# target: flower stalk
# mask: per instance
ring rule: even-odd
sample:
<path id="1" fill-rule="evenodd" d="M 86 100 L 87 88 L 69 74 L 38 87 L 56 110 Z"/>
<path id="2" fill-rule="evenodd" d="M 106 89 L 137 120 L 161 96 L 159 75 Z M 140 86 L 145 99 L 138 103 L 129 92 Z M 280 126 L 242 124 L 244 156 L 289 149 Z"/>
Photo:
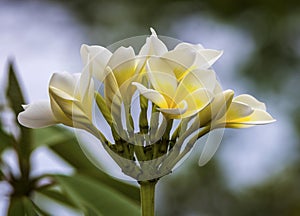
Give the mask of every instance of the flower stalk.
<path id="1" fill-rule="evenodd" d="M 154 216 L 155 210 L 155 189 L 156 183 L 159 181 L 156 179 L 154 180 L 145 181 L 141 181 L 139 182 L 140 186 L 140 192 L 142 212 L 142 216 Z"/>

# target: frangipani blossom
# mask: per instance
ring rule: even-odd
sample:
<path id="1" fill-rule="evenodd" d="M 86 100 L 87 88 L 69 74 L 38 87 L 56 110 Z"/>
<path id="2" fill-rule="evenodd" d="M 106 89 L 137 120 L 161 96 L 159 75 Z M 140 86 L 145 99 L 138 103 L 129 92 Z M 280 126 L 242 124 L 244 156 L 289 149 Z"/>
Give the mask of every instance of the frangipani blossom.
<path id="1" fill-rule="evenodd" d="M 82 74 L 55 73 L 52 77 L 49 84 L 50 101 L 37 102 L 24 106 L 25 111 L 19 114 L 19 122 L 25 126 L 34 128 L 47 126 L 60 123 L 85 130 L 91 133 L 100 140 L 104 148 L 125 174 L 141 182 L 151 180 L 157 181 L 160 177 L 169 174 L 179 161 L 188 154 L 198 139 L 215 129 L 228 127 L 233 128 L 241 128 L 248 127 L 258 124 L 264 124 L 276 121 L 267 113 L 265 105 L 249 95 L 241 95 L 234 98 L 234 90 L 223 90 L 211 67 L 223 53 L 222 51 L 207 49 L 198 44 L 180 43 L 173 49 L 168 49 L 164 42 L 160 40 L 152 28 L 152 33 L 136 54 L 132 47 L 119 47 L 113 52 L 102 46 L 95 46 L 81 45 L 81 56 L 84 66 Z M 210 139 L 213 143 L 207 142 L 201 155 L 203 164 L 207 162 L 215 152 L 221 140 L 223 133 L 216 139 Z M 95 122 L 105 118 L 110 134 L 110 138 L 105 138 L 103 128 L 94 126 Z M 98 89 L 94 89 L 99 83 L 104 90 L 104 94 Z M 95 118 L 100 111 L 102 118 Z M 95 100 L 97 105 L 92 107 Z"/>
<path id="2" fill-rule="evenodd" d="M 256 125 L 266 124 L 274 122 L 276 120 L 266 111 L 266 107 L 265 104 L 259 101 L 252 96 L 247 94 L 243 94 L 233 98 L 233 99 L 226 114 L 226 127 L 231 128 L 245 128 L 250 127 Z"/>
<path id="3" fill-rule="evenodd" d="M 86 67 L 90 68 L 92 74 L 99 82 L 104 83 L 105 97 L 110 108 L 111 104 L 117 100 L 122 100 L 121 97 L 126 100 L 128 104 L 134 91 L 133 87 L 130 85 L 130 81 L 135 77 L 137 64 L 135 58 L 136 57 L 134 51 L 132 47 L 121 47 L 117 49 L 113 54 L 107 49 L 103 47 L 99 46 L 94 46 L 82 45 L 81 50 L 81 56 Z M 121 87 L 127 91 L 123 95 L 124 91 L 120 91 Z M 128 88 L 131 88 L 130 93 Z"/>
<path id="4" fill-rule="evenodd" d="M 153 89 L 149 89 L 138 83 L 133 83 L 141 94 L 145 97 L 150 100 L 158 106 L 159 110 L 171 118 L 184 118 L 195 114 L 201 110 L 210 103 L 213 98 L 212 93 L 217 82 L 213 71 L 209 70 L 195 70 L 190 72 L 183 78 L 179 81 L 171 68 L 161 59 L 150 59 L 147 67 L 149 79 Z M 163 70 L 161 71 L 156 71 L 159 68 L 158 63 Z M 155 65 L 153 71 L 150 65 Z"/>
<path id="5" fill-rule="evenodd" d="M 92 122 L 92 107 L 94 91 L 94 85 L 90 77 L 88 70 L 87 69 L 81 74 L 78 73 L 72 74 L 66 72 L 62 73 L 54 73 L 51 78 L 49 84 L 49 91 L 50 101 L 42 101 L 23 106 L 25 110 L 18 115 L 18 120 L 22 125 L 33 128 L 39 128 L 61 123 L 68 126 L 80 128 L 88 130 Z"/>

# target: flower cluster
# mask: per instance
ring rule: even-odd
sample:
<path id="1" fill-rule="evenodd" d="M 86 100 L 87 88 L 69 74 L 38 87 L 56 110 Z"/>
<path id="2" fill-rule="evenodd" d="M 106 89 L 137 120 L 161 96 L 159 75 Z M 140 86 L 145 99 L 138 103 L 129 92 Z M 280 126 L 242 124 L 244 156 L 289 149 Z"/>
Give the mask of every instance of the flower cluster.
<path id="1" fill-rule="evenodd" d="M 222 51 L 207 49 L 198 44 L 180 43 L 170 51 L 166 46 L 157 36 L 152 28 L 152 35 L 147 38 L 137 55 L 132 47 L 120 47 L 113 52 L 101 46 L 95 46 L 81 45 L 81 55 L 84 66 L 82 74 L 54 73 L 49 84 L 49 91 L 50 101 L 38 102 L 23 106 L 25 110 L 17 117 L 22 125 L 33 128 L 43 127 L 59 123 L 88 131 L 101 140 L 104 147 L 110 155 L 121 168 L 124 173 L 138 180 L 158 178 L 169 173 L 174 167 L 190 150 L 198 139 L 214 129 L 227 127 L 234 128 L 243 128 L 255 125 L 270 123 L 274 121 L 271 115 L 267 112 L 264 104 L 253 97 L 246 94 L 234 97 L 234 90 L 223 90 L 211 67 L 218 58 L 222 55 Z M 98 109 L 110 127 L 113 141 L 109 141 L 95 124 L 93 105 L 95 100 Z M 96 89 L 97 84 L 101 87 Z"/>

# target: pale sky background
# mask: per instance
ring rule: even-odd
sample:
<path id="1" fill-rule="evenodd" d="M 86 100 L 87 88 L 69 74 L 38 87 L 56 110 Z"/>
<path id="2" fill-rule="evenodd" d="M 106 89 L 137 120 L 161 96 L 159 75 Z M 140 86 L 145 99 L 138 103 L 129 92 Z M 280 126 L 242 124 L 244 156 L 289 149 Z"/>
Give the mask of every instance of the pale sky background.
<path id="1" fill-rule="evenodd" d="M 294 149 L 292 128 L 288 122 L 287 117 L 283 115 L 284 105 L 279 105 L 271 96 L 259 92 L 255 92 L 255 88 L 250 83 L 235 76 L 235 70 L 252 51 L 253 42 L 246 34 L 231 27 L 219 24 L 204 17 L 202 23 L 195 22 L 195 17 L 191 16 L 177 23 L 172 29 L 173 35 L 166 35 L 174 38 L 177 34 L 178 39 L 189 42 L 202 43 L 204 47 L 224 50 L 224 54 L 214 67 L 224 87 L 234 89 L 237 94 L 248 93 L 255 95 L 260 100 L 265 102 L 271 114 L 277 119 L 277 123 L 243 130 L 226 130 L 223 142 L 217 153 L 229 182 L 234 187 L 254 184 L 279 171 L 285 164 L 294 158 L 290 153 Z M 86 27 L 82 26 L 74 19 L 69 11 L 53 4 L 38 3 L 38 2 L 24 4 L 20 1 L 16 4 L 0 2 L 0 79 L 2 87 L 5 76 L 4 72 L 7 67 L 7 57 L 14 57 L 18 73 L 23 82 L 23 89 L 26 89 L 28 102 L 47 99 L 48 82 L 52 73 L 61 71 L 80 72 L 82 66 L 79 52 L 81 44 L 85 43 L 90 44 Z M 45 147 L 34 154 L 34 164 L 38 164 L 35 168 L 35 172 L 71 172 L 72 170 L 54 156 L 48 152 Z M 6 199 L 0 191 L 0 213 L 5 210 Z M 13 156 L 9 155 L 11 161 L 13 165 Z"/>

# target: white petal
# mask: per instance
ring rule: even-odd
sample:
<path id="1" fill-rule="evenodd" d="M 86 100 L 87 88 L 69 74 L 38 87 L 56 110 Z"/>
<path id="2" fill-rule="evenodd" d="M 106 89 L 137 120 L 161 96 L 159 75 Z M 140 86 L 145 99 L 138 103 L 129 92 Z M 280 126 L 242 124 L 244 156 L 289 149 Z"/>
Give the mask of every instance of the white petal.
<path id="1" fill-rule="evenodd" d="M 91 46 L 84 44 L 81 47 L 80 52 L 81 58 L 83 62 L 84 65 L 88 64 L 88 63 L 99 55 L 106 53 L 104 54 L 107 54 L 102 57 L 106 57 L 106 58 L 102 60 L 108 59 L 107 58 L 107 56 L 112 55 L 110 51 L 104 47 L 95 45 Z"/>
<path id="2" fill-rule="evenodd" d="M 108 66 L 113 70 L 120 65 L 126 62 L 135 58 L 135 54 L 133 48 L 131 46 L 126 48 L 126 47 L 121 46 L 123 47 L 119 47 L 113 54 L 110 59 L 108 63 Z"/>
<path id="3" fill-rule="evenodd" d="M 90 85 L 92 77 L 91 76 L 91 70 L 89 70 L 89 66 L 88 66 L 84 68 L 81 74 L 80 79 L 80 83 L 79 90 L 81 97 L 82 95 L 82 100 L 84 100 L 84 98 L 87 94 L 89 89 L 90 89 Z"/>
<path id="4" fill-rule="evenodd" d="M 105 75 L 106 70 L 105 69 L 110 58 L 111 58 L 112 54 L 110 51 L 105 48 L 101 46 L 94 46 L 82 45 L 81 50 L 81 55 L 83 63 L 84 63 L 85 67 L 89 67 L 93 76 L 102 82 L 106 74 Z"/>
<path id="5" fill-rule="evenodd" d="M 208 135 L 207 139 L 205 143 L 199 159 L 198 164 L 200 166 L 204 166 L 213 156 L 216 152 L 222 140 L 224 132 L 224 129 L 215 129 L 217 130 L 212 130 Z"/>
<path id="6" fill-rule="evenodd" d="M 167 52 L 168 50 L 165 44 L 160 40 L 158 38 L 154 30 L 154 29 L 151 28 L 152 35 L 146 39 L 146 42 L 142 47 L 139 53 L 139 56 L 160 56 Z"/>
<path id="7" fill-rule="evenodd" d="M 194 45 L 195 44 L 185 43 L 180 43 L 174 48 L 177 49 L 183 49 L 188 48 L 193 50 L 197 53 L 196 58 L 195 64 L 197 68 L 204 68 L 204 69 L 208 68 L 212 65 L 215 64 L 213 63 L 219 59 L 223 53 L 223 51 L 208 49 L 204 49 L 202 45 L 198 44 Z"/>
<path id="8" fill-rule="evenodd" d="M 209 49 L 198 50 L 197 55 L 196 64 L 198 68 L 209 68 L 211 66 L 222 56 L 223 52 L 223 51 L 214 50 L 210 49 Z"/>
<path id="9" fill-rule="evenodd" d="M 198 51 L 204 49 L 202 45 L 200 44 L 192 44 L 185 42 L 181 42 L 183 43 L 179 43 L 174 49 L 187 49 L 185 48 L 194 49 L 196 51 Z"/>
<path id="10" fill-rule="evenodd" d="M 50 80 L 49 87 L 53 87 L 60 90 L 65 93 L 70 95 L 73 96 L 75 95 L 75 91 L 77 87 L 78 82 L 80 78 L 80 74 L 73 74 L 65 72 L 61 73 L 54 73 L 51 78 Z"/>
<path id="11" fill-rule="evenodd" d="M 168 106 L 168 104 L 164 97 L 157 91 L 152 89 L 148 89 L 139 83 L 135 82 L 133 82 L 132 85 L 135 85 L 140 93 L 141 94 L 148 99 L 154 103 L 158 106 L 162 108 L 167 108 Z"/>
<path id="12" fill-rule="evenodd" d="M 244 103 L 250 106 L 255 109 L 260 109 L 265 111 L 266 109 L 266 108 L 265 104 L 257 100 L 257 99 L 250 95 L 246 94 L 241 94 L 243 95 L 240 95 L 234 98 L 233 101 L 240 102 Z"/>
<path id="13" fill-rule="evenodd" d="M 23 106 L 25 110 L 18 115 L 18 121 L 24 126 L 31 128 L 39 128 L 48 126 L 53 125 L 59 123 L 55 118 L 51 110 L 50 104 L 49 101 L 39 101 L 41 102 L 37 102 L 27 105 Z"/>

